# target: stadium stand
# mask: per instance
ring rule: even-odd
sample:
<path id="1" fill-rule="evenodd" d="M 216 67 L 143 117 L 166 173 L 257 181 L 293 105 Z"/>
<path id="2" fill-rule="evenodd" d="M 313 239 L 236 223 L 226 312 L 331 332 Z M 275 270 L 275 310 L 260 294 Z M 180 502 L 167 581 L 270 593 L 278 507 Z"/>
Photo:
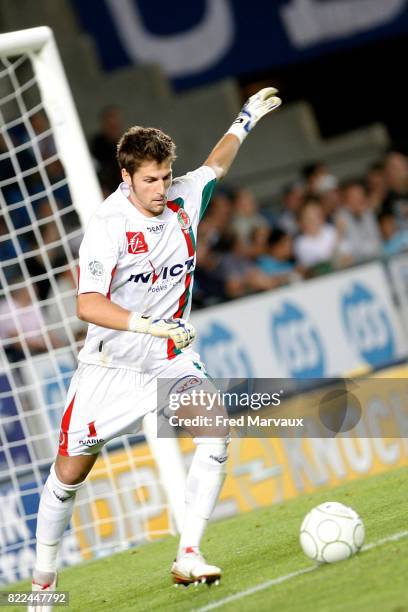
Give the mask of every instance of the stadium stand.
<path id="1" fill-rule="evenodd" d="M 211 148 L 242 104 L 239 87 L 234 80 L 225 80 L 208 87 L 181 94 L 173 93 L 167 79 L 158 66 L 147 65 L 121 69 L 109 74 L 103 73 L 90 39 L 80 29 L 70 4 L 67 0 L 58 1 L 58 7 L 50 0 L 36 6 L 28 0 L 21 0 L 18 4 L 10 0 L 3 0 L 0 12 L 0 22 L 4 32 L 47 23 L 54 31 L 85 133 L 89 138 L 98 128 L 98 114 L 104 106 L 120 103 L 125 124 L 143 124 L 156 125 L 169 132 L 179 146 L 180 156 L 175 167 L 178 174 L 202 163 L 203 153 Z M 276 196 L 285 185 L 296 178 L 299 167 L 316 159 L 326 159 L 333 173 L 341 179 L 362 175 L 371 163 L 375 162 L 389 145 L 389 137 L 385 127 L 377 124 L 328 140 L 322 140 L 312 109 L 306 102 L 298 102 L 287 106 L 266 121 L 256 141 L 248 141 L 232 170 L 229 179 L 232 185 L 250 187 L 262 202 Z M 196 120 L 204 113 L 206 117 L 205 124 Z M 126 96 L 117 96 L 121 91 L 126 91 Z"/>

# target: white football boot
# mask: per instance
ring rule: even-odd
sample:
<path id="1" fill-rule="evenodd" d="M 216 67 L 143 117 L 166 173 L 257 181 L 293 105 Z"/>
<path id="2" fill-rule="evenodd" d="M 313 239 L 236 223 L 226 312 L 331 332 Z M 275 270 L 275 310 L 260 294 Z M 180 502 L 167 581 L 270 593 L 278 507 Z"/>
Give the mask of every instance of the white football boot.
<path id="1" fill-rule="evenodd" d="M 57 584 L 57 574 L 50 572 L 42 572 L 38 570 L 34 569 L 33 573 L 32 588 L 32 592 L 52 592 L 56 590 Z M 27 612 L 48 612 L 52 611 L 53 607 L 52 605 L 44 605 L 38 604 L 28 606 Z"/>
<path id="2" fill-rule="evenodd" d="M 221 569 L 216 566 L 207 564 L 205 559 L 197 548 L 189 547 L 184 549 L 184 554 L 174 561 L 171 572 L 175 586 L 181 584 L 187 586 L 192 583 L 196 585 L 203 584 L 214 584 L 218 585 L 221 577 Z"/>

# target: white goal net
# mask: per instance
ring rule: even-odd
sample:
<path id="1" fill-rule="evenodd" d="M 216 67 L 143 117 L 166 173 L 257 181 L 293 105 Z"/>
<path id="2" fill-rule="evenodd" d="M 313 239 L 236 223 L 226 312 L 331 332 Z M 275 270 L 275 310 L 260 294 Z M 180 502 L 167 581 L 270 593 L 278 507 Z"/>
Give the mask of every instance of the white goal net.
<path id="1" fill-rule="evenodd" d="M 0 35 L 0 333 L 0 586 L 29 576 L 34 561 L 35 525 L 40 492 L 57 450 L 59 428 L 67 387 L 76 365 L 76 355 L 87 330 L 75 314 L 77 254 L 85 222 L 102 198 L 51 31 L 46 27 Z M 184 473 L 176 440 L 155 440 L 154 422 L 144 424 L 150 447 L 135 436 L 122 437 L 104 449 L 87 483 L 78 497 L 72 524 L 65 536 L 60 557 L 60 564 L 69 564 L 103 555 L 175 530 L 181 523 Z"/>

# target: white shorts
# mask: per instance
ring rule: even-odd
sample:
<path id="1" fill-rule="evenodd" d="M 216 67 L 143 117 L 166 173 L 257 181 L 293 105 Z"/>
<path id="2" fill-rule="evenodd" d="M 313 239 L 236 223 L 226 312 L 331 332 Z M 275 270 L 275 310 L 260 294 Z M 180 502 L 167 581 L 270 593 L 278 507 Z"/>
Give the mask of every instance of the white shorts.
<path id="1" fill-rule="evenodd" d="M 80 363 L 71 380 L 61 424 L 59 446 L 59 454 L 66 456 L 86 455 L 98 453 L 105 443 L 119 435 L 135 433 L 141 428 L 143 417 L 148 413 L 157 410 L 157 378 L 186 380 L 187 386 L 194 386 L 196 378 L 196 384 L 200 384 L 198 379 L 206 378 L 207 374 L 196 353 L 190 351 L 190 354 L 180 354 L 173 360 L 154 372 L 142 373 L 122 368 L 112 368 L 96 365 Z M 190 382 L 189 377 L 193 377 Z"/>

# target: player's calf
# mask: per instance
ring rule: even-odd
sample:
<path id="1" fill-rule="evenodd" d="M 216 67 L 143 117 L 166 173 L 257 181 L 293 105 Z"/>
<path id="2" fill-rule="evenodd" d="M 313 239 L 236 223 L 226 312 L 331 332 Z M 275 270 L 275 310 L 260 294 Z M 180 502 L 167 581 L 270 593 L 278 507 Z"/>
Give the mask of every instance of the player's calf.
<path id="1" fill-rule="evenodd" d="M 57 555 L 63 534 L 71 518 L 77 491 L 83 486 L 84 481 L 74 484 L 67 484 L 61 481 L 57 475 L 54 463 L 50 469 L 50 473 L 45 483 L 41 496 L 37 519 L 36 539 L 37 539 L 35 567 L 33 573 L 32 591 L 46 591 L 55 590 L 57 581 Z M 43 607 L 34 606 L 28 610 L 39 612 Z M 43 609 L 50 610 L 49 606 Z"/>

